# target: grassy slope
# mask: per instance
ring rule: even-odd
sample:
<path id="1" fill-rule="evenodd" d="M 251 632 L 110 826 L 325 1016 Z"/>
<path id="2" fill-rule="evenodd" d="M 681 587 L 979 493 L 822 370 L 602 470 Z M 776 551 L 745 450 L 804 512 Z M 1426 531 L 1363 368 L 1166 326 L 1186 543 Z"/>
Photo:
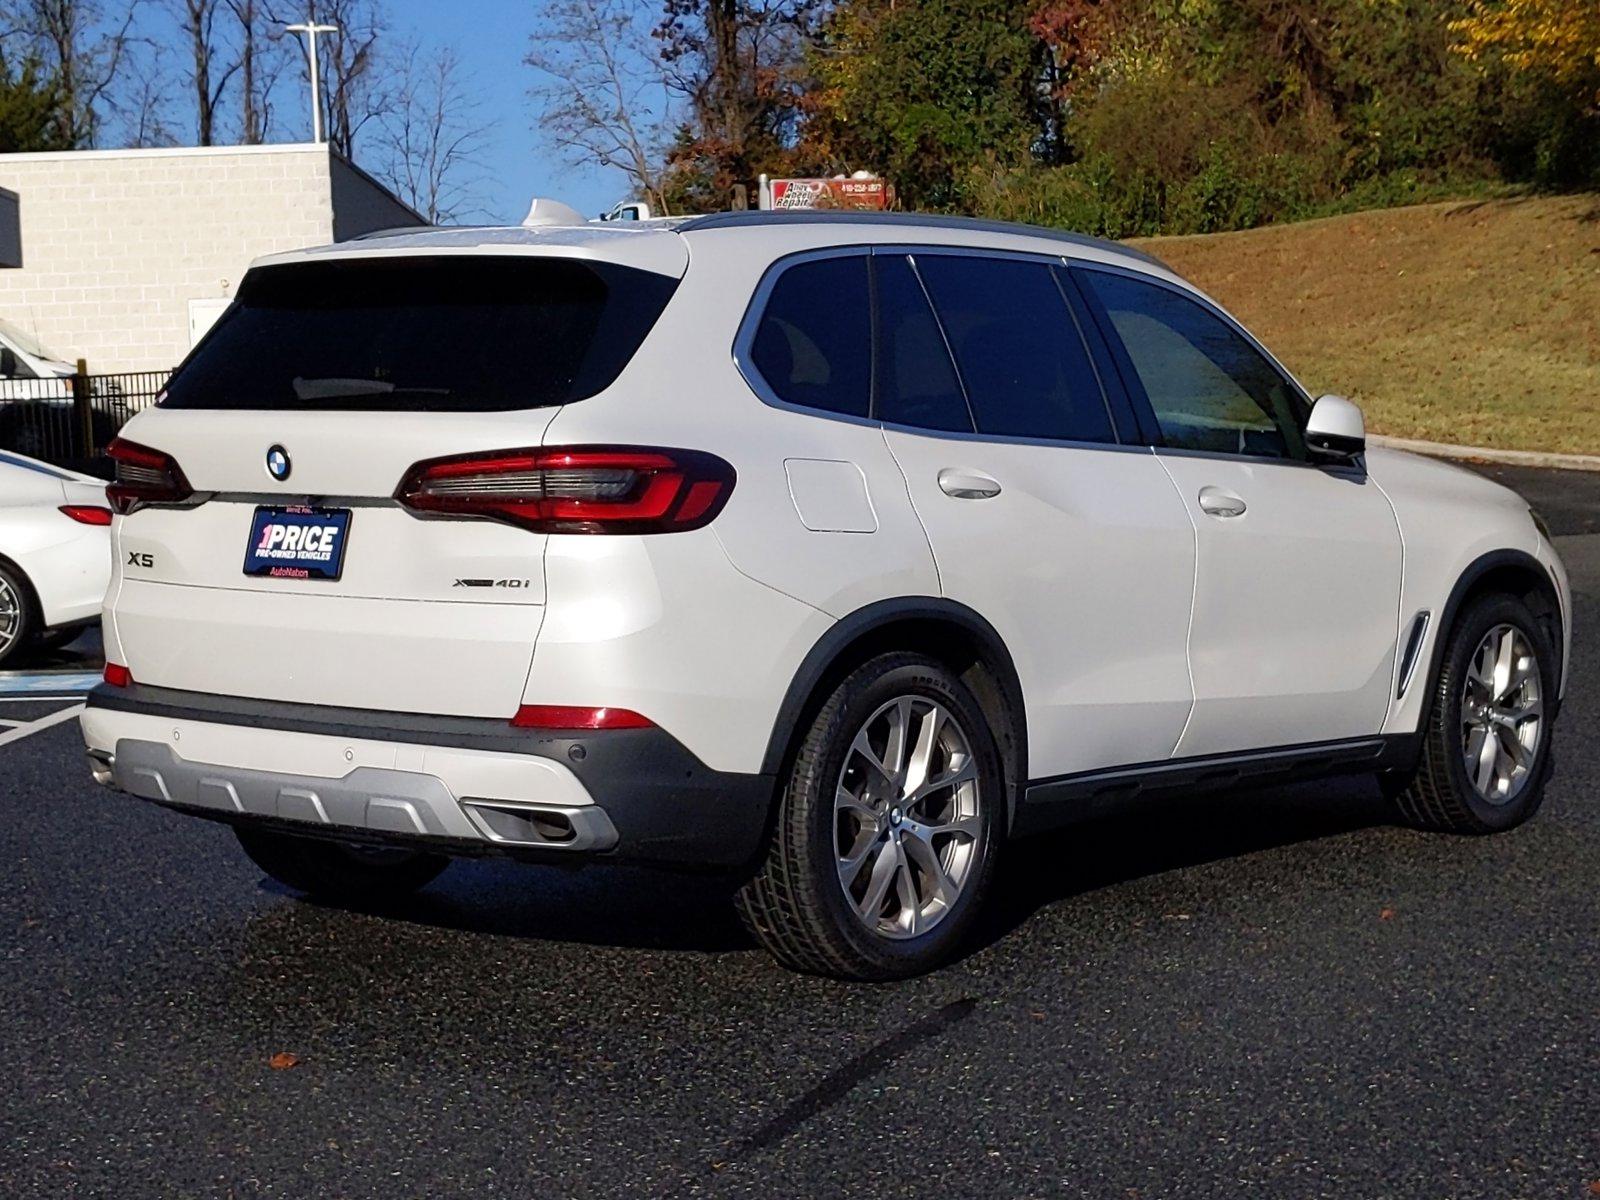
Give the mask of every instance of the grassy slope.
<path id="1" fill-rule="evenodd" d="M 1145 240 L 1144 245 L 1239 316 L 1312 391 L 1343 392 L 1362 403 L 1372 432 L 1481 446 L 1600 454 L 1600 194 L 1445 203 L 1365 213 L 1228 234 Z"/>

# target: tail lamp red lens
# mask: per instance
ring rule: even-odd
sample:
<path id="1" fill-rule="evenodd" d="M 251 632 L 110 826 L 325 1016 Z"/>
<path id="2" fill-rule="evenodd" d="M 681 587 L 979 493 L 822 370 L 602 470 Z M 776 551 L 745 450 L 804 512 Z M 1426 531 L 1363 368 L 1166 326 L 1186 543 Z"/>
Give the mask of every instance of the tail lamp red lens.
<path id="1" fill-rule="evenodd" d="M 637 534 L 685 531 L 703 527 L 716 517 L 732 492 L 736 476 L 731 465 L 714 455 L 688 450 L 609 446 L 584 446 L 491 452 L 422 461 L 407 471 L 395 498 L 415 511 L 499 520 L 539 532 L 579 534 Z"/>
<path id="2" fill-rule="evenodd" d="M 535 705 L 523 705 L 510 722 L 514 727 L 554 730 L 604 730 L 649 728 L 654 723 L 632 710 L 610 707 L 586 707 Z"/>
<path id="3" fill-rule="evenodd" d="M 112 511 L 106 507 L 83 505 L 63 505 L 59 509 L 64 515 L 81 524 L 93 526 L 110 526 L 113 516 Z"/>
<path id="4" fill-rule="evenodd" d="M 116 467 L 116 478 L 106 489 L 108 501 L 118 514 L 127 514 L 146 504 L 159 503 L 180 503 L 193 496 L 193 491 L 175 459 L 169 454 L 117 437 L 106 450 Z"/>
<path id="5" fill-rule="evenodd" d="M 103 681 L 108 685 L 121 688 L 130 686 L 133 682 L 130 669 L 124 665 L 109 661 L 104 665 L 103 676 Z"/>

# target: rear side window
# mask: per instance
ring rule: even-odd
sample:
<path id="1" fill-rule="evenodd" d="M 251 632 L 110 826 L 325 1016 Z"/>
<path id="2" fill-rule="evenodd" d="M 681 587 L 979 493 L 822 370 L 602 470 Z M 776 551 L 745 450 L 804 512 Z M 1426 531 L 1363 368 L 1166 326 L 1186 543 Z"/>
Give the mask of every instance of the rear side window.
<path id="1" fill-rule="evenodd" d="M 1112 443 L 1115 437 L 1100 386 L 1076 323 L 1048 265 L 1011 259 L 919 254 L 915 260 L 956 359 L 979 434 Z"/>
<path id="2" fill-rule="evenodd" d="M 941 332 L 920 282 L 906 257 L 886 254 L 873 257 L 878 311 L 878 352 L 876 358 L 876 414 L 883 422 L 945 432 L 974 432 L 971 415 Z"/>
<path id="3" fill-rule="evenodd" d="M 848 255 L 802 262 L 785 269 L 777 279 L 768 298 L 750 348 L 751 363 L 777 398 L 792 405 L 866 418 L 870 406 L 871 325 L 866 256 Z"/>
<path id="4" fill-rule="evenodd" d="M 1207 452 L 1277 457 L 1304 457 L 1303 401 L 1280 372 L 1236 330 L 1198 303 L 1169 288 L 1102 271 L 1085 270 L 1080 273 L 1104 307 L 1152 408 L 1166 446 Z"/>
<path id="5" fill-rule="evenodd" d="M 611 264 L 533 257 L 441 256 L 349 259 L 258 268 L 245 275 L 236 301 L 173 377 L 162 405 L 174 408 L 215 409 L 419 411 L 500 411 L 555 406 L 593 395 L 613 382 L 644 340 L 676 288 L 676 279 Z"/>

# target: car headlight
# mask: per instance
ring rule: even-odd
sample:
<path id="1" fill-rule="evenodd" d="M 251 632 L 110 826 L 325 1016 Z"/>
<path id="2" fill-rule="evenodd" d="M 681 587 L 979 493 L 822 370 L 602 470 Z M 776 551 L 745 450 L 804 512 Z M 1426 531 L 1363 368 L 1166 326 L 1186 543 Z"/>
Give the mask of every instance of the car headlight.
<path id="1" fill-rule="evenodd" d="M 1546 521 L 1537 509 L 1529 507 L 1529 514 L 1538 531 L 1546 541 L 1551 541 L 1552 537 L 1550 529 Z"/>

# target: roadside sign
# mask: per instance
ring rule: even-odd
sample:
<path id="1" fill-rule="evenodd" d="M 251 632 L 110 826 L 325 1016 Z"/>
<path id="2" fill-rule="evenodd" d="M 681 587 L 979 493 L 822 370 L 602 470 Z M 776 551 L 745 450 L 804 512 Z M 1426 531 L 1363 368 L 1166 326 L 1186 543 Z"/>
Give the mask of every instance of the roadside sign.
<path id="1" fill-rule="evenodd" d="M 893 195 L 886 181 L 878 177 L 771 179 L 766 184 L 768 203 L 762 206 L 776 210 L 787 209 L 883 210 L 889 207 Z"/>

